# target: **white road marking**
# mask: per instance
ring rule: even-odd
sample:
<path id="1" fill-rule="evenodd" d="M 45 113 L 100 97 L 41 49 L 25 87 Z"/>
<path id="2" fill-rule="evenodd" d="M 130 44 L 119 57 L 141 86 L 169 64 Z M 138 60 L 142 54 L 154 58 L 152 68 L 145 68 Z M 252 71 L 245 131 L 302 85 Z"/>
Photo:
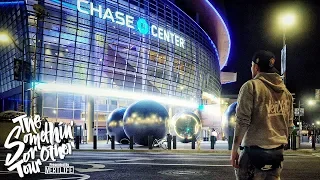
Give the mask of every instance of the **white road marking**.
<path id="1" fill-rule="evenodd" d="M 320 153 L 314 153 L 311 155 L 318 157 L 320 157 Z"/>
<path id="2" fill-rule="evenodd" d="M 119 160 L 114 161 L 117 163 L 118 162 L 129 162 L 143 160 L 153 160 L 155 159 L 147 158 L 133 158 L 133 159 Z"/>
<path id="3" fill-rule="evenodd" d="M 115 170 L 113 169 L 105 169 L 104 170 L 105 166 L 104 164 L 92 163 L 85 163 L 85 165 L 89 165 L 93 167 L 87 168 L 75 168 L 76 171 L 84 173 L 91 172 L 109 171 Z M 76 162 L 78 163 L 72 163 L 75 164 L 82 164 L 84 163 L 80 163 Z"/>

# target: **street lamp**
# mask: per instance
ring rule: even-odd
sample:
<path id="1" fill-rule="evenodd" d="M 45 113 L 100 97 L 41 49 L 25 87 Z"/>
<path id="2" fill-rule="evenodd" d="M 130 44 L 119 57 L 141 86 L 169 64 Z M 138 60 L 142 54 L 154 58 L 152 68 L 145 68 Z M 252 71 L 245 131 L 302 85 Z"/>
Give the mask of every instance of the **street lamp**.
<path id="1" fill-rule="evenodd" d="M 286 48 L 286 29 L 291 26 L 294 25 L 295 21 L 295 16 L 292 14 L 287 14 L 280 17 L 280 24 L 283 30 L 283 48 L 281 54 L 281 75 L 282 73 L 284 80 L 284 84 L 286 81 Z"/>
<path id="2" fill-rule="evenodd" d="M 14 44 L 15 48 L 19 50 L 22 54 L 22 58 L 25 58 L 24 57 L 24 50 L 19 47 L 11 36 L 6 32 L 4 32 L 0 31 L 0 42 L 3 43 L 7 44 L 8 43 L 12 42 Z M 22 94 L 22 110 L 24 113 L 25 107 L 24 108 L 25 101 L 24 103 L 25 99 L 24 94 L 25 89 L 24 84 L 24 60 L 22 59 L 22 74 L 21 72 L 22 79 L 21 77 L 22 81 L 22 90 L 21 88 Z M 23 48 L 24 46 L 24 39 L 23 41 Z"/>
<path id="3" fill-rule="evenodd" d="M 313 100 L 308 100 L 308 105 L 312 106 L 315 105 L 315 101 Z"/>
<path id="4" fill-rule="evenodd" d="M 5 32 L 0 32 L 0 42 L 4 43 L 8 43 L 13 42 L 14 46 L 21 52 L 23 53 L 24 51 L 20 48 L 9 34 Z"/>
<path id="5" fill-rule="evenodd" d="M 10 38 L 7 34 L 3 33 L 0 33 L 0 40 L 2 43 L 6 43 L 10 42 Z"/>
<path id="6" fill-rule="evenodd" d="M 295 20 L 295 16 L 292 14 L 287 14 L 281 17 L 281 24 L 287 27 L 288 26 L 292 26 L 294 24 Z"/>

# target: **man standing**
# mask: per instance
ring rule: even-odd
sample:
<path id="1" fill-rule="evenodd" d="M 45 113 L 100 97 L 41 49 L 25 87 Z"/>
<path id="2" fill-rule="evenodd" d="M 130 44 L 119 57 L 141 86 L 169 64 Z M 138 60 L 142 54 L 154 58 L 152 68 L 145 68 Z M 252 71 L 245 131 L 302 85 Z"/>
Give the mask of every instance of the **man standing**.
<path id="1" fill-rule="evenodd" d="M 216 143 L 218 134 L 215 129 L 212 129 L 212 134 L 211 135 L 213 136 L 214 140 L 214 145 Z"/>
<path id="2" fill-rule="evenodd" d="M 235 169 L 237 179 L 241 180 L 254 179 L 280 179 L 280 175 L 283 167 L 283 148 L 287 141 L 289 135 L 293 129 L 293 98 L 291 94 L 287 89 L 274 65 L 275 57 L 272 52 L 262 50 L 255 53 L 253 57 L 251 70 L 253 79 L 248 81 L 241 87 L 237 101 L 236 116 L 236 124 L 231 156 L 231 163 Z M 239 146 L 242 150 L 239 158 L 238 150 Z"/>

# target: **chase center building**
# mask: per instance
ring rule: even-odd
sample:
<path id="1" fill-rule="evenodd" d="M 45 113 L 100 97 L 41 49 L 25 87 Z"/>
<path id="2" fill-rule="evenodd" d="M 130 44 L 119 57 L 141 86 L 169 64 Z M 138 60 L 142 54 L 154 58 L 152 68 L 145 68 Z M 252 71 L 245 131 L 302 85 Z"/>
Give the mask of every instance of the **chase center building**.
<path id="1" fill-rule="evenodd" d="M 23 51 L 19 51 L 13 43 L 0 45 L 0 84 L 1 111 L 10 110 L 21 110 L 22 98 L 22 82 L 14 79 L 14 58 L 23 59 L 32 71 L 35 63 L 35 76 L 32 80 L 35 84 L 34 111 L 39 115 L 48 117 L 48 121 L 61 121 L 68 122 L 72 120 L 83 127 L 84 122 L 94 122 L 94 126 L 99 139 L 104 139 L 106 132 L 106 118 L 111 111 L 120 107 L 127 107 L 135 101 L 143 99 L 151 99 L 159 102 L 167 108 L 170 116 L 184 110 L 196 111 L 206 98 L 215 101 L 219 99 L 221 90 L 220 71 L 227 61 L 230 48 L 230 38 L 224 22 L 211 3 L 207 0 L 188 1 L 196 4 L 197 11 L 207 11 L 208 18 L 201 13 L 197 15 L 204 19 L 212 20 L 211 27 L 206 27 L 211 33 L 207 34 L 196 22 L 178 7 L 174 1 L 164 0 L 25 0 L 17 1 L 13 0 L 0 3 L 0 32 L 6 31 Z M 31 109 L 31 83 L 26 82 L 24 90 L 24 111 L 30 113 Z M 41 5 L 45 9 L 40 18 L 34 7 L 35 3 Z"/>

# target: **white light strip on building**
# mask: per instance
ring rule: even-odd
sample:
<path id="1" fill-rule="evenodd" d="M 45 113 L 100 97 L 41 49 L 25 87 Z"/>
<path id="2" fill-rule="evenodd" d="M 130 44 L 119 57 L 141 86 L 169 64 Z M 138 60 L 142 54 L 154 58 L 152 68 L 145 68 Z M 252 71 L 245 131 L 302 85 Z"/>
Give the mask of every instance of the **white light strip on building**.
<path id="1" fill-rule="evenodd" d="M 216 97 L 213 95 L 209 93 L 205 92 L 204 92 L 201 94 L 205 97 L 218 104 L 220 104 L 220 98 Z"/>
<path id="2" fill-rule="evenodd" d="M 111 89 L 92 88 L 84 86 L 72 85 L 61 84 L 51 83 L 37 83 L 36 86 L 36 90 L 40 91 L 49 92 L 59 92 L 72 93 L 85 95 L 89 95 L 103 97 L 111 97 L 128 99 L 137 100 L 145 100 L 143 99 L 153 100 L 163 104 L 178 106 L 182 107 L 197 108 L 198 108 L 198 104 L 196 102 L 192 101 L 184 100 L 176 98 L 170 97 L 152 95 L 145 93 L 131 92 L 119 90 Z"/>

